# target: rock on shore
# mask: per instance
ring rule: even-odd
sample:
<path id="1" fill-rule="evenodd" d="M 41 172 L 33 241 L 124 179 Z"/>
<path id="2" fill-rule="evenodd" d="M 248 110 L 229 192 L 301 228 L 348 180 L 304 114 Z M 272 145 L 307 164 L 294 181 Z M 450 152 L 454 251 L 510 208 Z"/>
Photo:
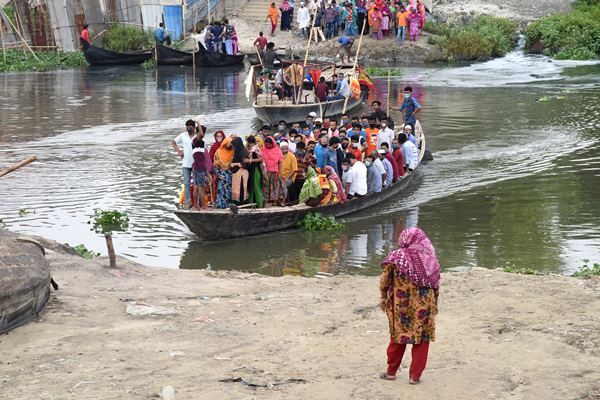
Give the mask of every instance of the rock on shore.
<path id="1" fill-rule="evenodd" d="M 408 386 L 407 376 L 408 354 L 398 381 L 381 381 L 377 374 L 385 368 L 385 353 L 388 337 L 386 317 L 377 310 L 378 278 L 341 276 L 319 279 L 291 277 L 273 278 L 251 274 L 147 268 L 119 258 L 121 269 L 106 269 L 107 259 L 87 260 L 58 251 L 49 251 L 50 270 L 62 289 L 53 293 L 46 309 L 37 320 L 0 337 L 0 394 L 6 399 L 158 399 L 165 389 L 179 399 L 378 399 L 421 398 L 475 400 L 490 399 L 594 399 L 600 397 L 600 360 L 599 281 L 557 276 L 525 276 L 481 269 L 443 275 L 437 330 L 438 341 L 432 344 L 428 366 L 419 386 Z"/>

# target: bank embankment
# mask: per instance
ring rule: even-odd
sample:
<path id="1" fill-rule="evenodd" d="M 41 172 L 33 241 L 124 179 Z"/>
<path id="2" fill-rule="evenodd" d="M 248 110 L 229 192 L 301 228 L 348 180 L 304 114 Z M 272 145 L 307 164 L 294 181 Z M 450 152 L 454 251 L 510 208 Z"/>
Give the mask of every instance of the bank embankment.
<path id="1" fill-rule="evenodd" d="M 390 399 L 401 398 L 474 399 L 591 399 L 600 396 L 600 323 L 598 313 L 600 282 L 560 276 L 528 276 L 481 269 L 443 275 L 437 330 L 438 340 L 431 347 L 428 366 L 420 386 L 408 386 L 406 358 L 399 381 L 381 381 L 377 374 L 385 368 L 385 351 L 388 338 L 386 317 L 378 310 L 378 277 L 337 276 L 324 279 L 290 277 L 274 278 L 251 274 L 147 268 L 119 258 L 120 269 L 107 269 L 107 258 L 88 260 L 66 253 L 63 247 L 55 246 L 48 253 L 52 274 L 61 287 L 37 320 L 0 337 L 0 394 L 9 399 L 157 399 L 164 386 L 173 385 L 177 399 Z M 251 388 L 243 382 L 267 386 Z"/>

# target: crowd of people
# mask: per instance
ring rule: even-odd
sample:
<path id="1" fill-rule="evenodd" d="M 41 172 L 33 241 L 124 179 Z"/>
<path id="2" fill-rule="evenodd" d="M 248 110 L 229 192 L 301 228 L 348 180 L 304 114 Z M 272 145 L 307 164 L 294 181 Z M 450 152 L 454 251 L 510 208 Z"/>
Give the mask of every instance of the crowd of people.
<path id="1" fill-rule="evenodd" d="M 215 21 L 209 22 L 205 29 L 204 45 L 208 51 L 222 53 L 232 55 L 238 54 L 240 52 L 237 32 L 234 25 L 230 24 L 228 19 L 226 17 L 221 21 Z"/>
<path id="2" fill-rule="evenodd" d="M 381 107 L 381 101 L 372 101 L 372 112 L 367 115 L 351 117 L 347 114 L 342 115 L 340 120 L 319 117 L 313 112 L 307 115 L 304 122 L 289 124 L 280 120 L 275 128 L 265 124 L 254 134 L 248 135 L 245 139 L 235 134 L 228 136 L 221 130 L 214 132 L 214 142 L 208 149 L 205 143 L 206 128 L 193 120 L 186 121 L 186 130 L 173 140 L 172 146 L 182 160 L 183 174 L 183 187 L 181 202 L 184 208 L 207 209 L 210 203 L 215 208 L 248 205 L 255 207 L 296 205 L 303 203 L 313 207 L 346 202 L 354 198 L 380 192 L 414 170 L 419 162 L 419 144 L 415 134 L 419 127 L 416 117 L 422 106 L 412 96 L 412 88 L 408 86 L 404 88 L 405 99 L 400 108 L 404 115 L 404 123 L 395 130 L 394 122 Z"/>
<path id="3" fill-rule="evenodd" d="M 389 37 L 395 37 L 401 44 L 407 38 L 413 41 L 417 40 L 420 33 L 422 33 L 427 16 L 427 10 L 421 0 L 315 0 L 300 1 L 297 16 L 298 29 L 304 38 L 309 38 L 311 29 L 316 42 L 320 39 L 327 40 L 338 36 L 347 37 L 359 36 L 363 31 L 365 35 L 371 34 L 375 39 L 380 40 Z M 266 19 L 271 22 L 271 35 L 274 36 L 279 20 L 281 31 L 291 31 L 296 1 L 292 0 L 282 0 L 278 7 L 274 1 L 269 7 Z"/>

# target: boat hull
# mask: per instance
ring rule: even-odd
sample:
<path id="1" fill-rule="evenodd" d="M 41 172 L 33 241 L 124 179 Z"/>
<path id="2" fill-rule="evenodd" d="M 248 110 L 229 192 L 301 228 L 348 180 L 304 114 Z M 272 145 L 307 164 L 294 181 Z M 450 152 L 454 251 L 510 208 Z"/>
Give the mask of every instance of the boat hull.
<path id="1" fill-rule="evenodd" d="M 322 103 L 316 103 L 296 105 L 258 105 L 254 102 L 253 107 L 257 115 L 264 123 L 275 124 L 280 120 L 284 120 L 289 123 L 304 121 L 306 116 L 311 112 L 315 112 L 318 116 L 327 117 L 332 117 L 340 115 L 344 112 L 344 107 L 345 99 L 341 99 Z M 346 112 L 350 112 L 361 105 L 366 94 L 365 91 L 359 99 L 353 97 L 349 98 L 348 103 L 346 108 Z"/>
<path id="2" fill-rule="evenodd" d="M 199 52 L 205 64 L 199 66 L 212 67 L 221 67 L 242 65 L 246 54 L 231 55 L 223 53 L 213 52 L 209 52 L 201 45 L 199 45 Z"/>
<path id="3" fill-rule="evenodd" d="M 412 182 L 416 172 L 404 177 L 396 183 L 379 193 L 374 193 L 342 203 L 315 208 L 304 205 L 251 210 L 245 209 L 240 210 L 235 214 L 229 210 L 205 211 L 177 210 L 175 214 L 200 240 L 211 241 L 252 235 L 276 231 L 293 227 L 308 213 L 319 213 L 336 217 L 340 217 L 363 210 L 380 203 L 392 197 L 408 187 Z"/>
<path id="4" fill-rule="evenodd" d="M 50 293 L 50 272 L 48 263 L 46 259 L 43 247 L 25 236 L 18 235 L 8 231 L 0 229 L 0 283 L 0 334 L 17 327 L 36 317 L 42 310 L 48 301 Z"/>
<path id="5" fill-rule="evenodd" d="M 103 49 L 84 42 L 83 50 L 86 61 L 93 66 L 108 66 L 125 65 L 140 64 L 152 58 L 154 53 L 151 51 L 147 51 L 135 53 L 119 53 Z"/>
<path id="6" fill-rule="evenodd" d="M 191 53 L 181 51 L 167 47 L 157 44 L 156 48 L 156 52 L 157 64 L 162 65 L 191 65 L 195 62 L 196 64 L 201 66 L 205 64 L 205 58 L 203 54 L 199 51 L 196 52 L 195 56 Z"/>

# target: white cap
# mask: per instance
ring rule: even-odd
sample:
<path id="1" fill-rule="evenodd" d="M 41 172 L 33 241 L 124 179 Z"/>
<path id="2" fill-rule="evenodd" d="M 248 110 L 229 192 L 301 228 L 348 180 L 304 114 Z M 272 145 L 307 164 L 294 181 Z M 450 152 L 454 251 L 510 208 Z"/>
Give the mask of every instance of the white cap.
<path id="1" fill-rule="evenodd" d="M 320 118 L 315 118 L 314 121 L 316 123 L 318 122 L 323 123 L 323 120 Z"/>
<path id="2" fill-rule="evenodd" d="M 316 118 L 317 115 L 316 112 L 311 112 L 307 115 L 313 118 Z"/>

